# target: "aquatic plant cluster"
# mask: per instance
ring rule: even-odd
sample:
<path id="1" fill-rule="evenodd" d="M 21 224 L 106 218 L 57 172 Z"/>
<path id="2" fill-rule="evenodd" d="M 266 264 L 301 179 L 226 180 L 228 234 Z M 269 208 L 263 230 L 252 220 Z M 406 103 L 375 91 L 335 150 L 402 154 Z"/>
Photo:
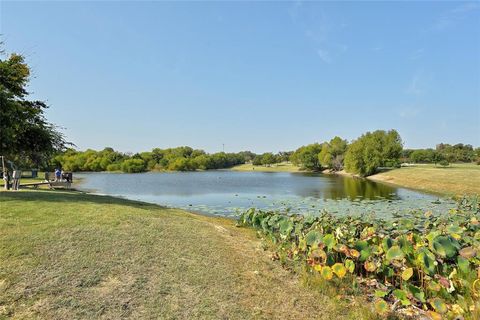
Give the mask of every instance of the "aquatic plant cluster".
<path id="1" fill-rule="evenodd" d="M 444 214 L 436 215 L 429 211 L 413 211 L 403 215 L 395 214 L 393 218 L 387 220 L 372 216 L 334 216 L 326 212 L 318 216 L 308 216 L 250 209 L 239 216 L 239 224 L 256 228 L 265 239 L 273 244 L 277 258 L 284 262 L 298 262 L 304 265 L 307 271 L 327 281 L 337 279 L 352 280 L 357 283 L 359 278 L 371 286 L 371 295 L 377 313 L 386 315 L 394 310 L 414 310 L 425 314 L 434 319 L 462 317 L 474 318 L 480 315 L 480 205 L 478 198 L 462 198 L 457 207 Z"/>

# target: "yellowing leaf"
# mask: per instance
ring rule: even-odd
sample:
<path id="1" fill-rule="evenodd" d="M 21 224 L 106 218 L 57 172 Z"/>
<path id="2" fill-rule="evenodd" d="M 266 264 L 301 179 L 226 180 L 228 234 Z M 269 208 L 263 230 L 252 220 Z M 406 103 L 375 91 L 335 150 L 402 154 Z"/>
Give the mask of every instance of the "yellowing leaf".
<path id="1" fill-rule="evenodd" d="M 315 270 L 319 272 L 321 272 L 322 268 L 322 266 L 318 264 L 316 264 L 315 266 L 314 264 L 314 268 L 313 266 L 314 270 Z"/>
<path id="2" fill-rule="evenodd" d="M 377 300 L 376 300 L 375 304 L 374 304 L 376 312 L 383 315 L 389 311 L 389 308 L 387 302 L 386 303 L 383 299 L 379 299 Z"/>
<path id="3" fill-rule="evenodd" d="M 412 277 L 413 273 L 413 268 L 408 268 L 403 271 L 401 276 L 404 281 L 406 281 L 410 279 Z"/>
<path id="4" fill-rule="evenodd" d="M 442 320 L 442 316 L 438 313 L 434 311 L 431 311 L 431 310 L 427 312 L 428 316 L 433 320 Z"/>
<path id="5" fill-rule="evenodd" d="M 327 266 L 326 266 L 322 268 L 321 273 L 322 277 L 326 280 L 331 280 L 333 277 L 333 273 L 331 268 Z"/>
<path id="6" fill-rule="evenodd" d="M 365 269 L 369 272 L 372 272 L 376 270 L 376 267 L 374 263 L 370 261 L 366 261 L 364 264 Z"/>
<path id="7" fill-rule="evenodd" d="M 340 278 L 343 278 L 345 275 L 347 270 L 346 269 L 342 263 L 335 263 L 332 267 L 333 272 Z"/>

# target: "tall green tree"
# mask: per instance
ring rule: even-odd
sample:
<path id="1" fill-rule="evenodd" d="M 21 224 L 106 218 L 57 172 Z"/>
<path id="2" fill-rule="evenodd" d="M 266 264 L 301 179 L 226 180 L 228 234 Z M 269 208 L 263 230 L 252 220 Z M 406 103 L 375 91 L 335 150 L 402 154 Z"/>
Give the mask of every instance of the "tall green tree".
<path id="1" fill-rule="evenodd" d="M 383 130 L 378 130 L 373 132 L 367 132 L 350 144 L 345 155 L 345 169 L 349 172 L 357 174 L 361 176 L 367 176 L 376 173 L 379 167 L 385 167 L 398 166 L 403 146 L 401 138 L 396 130 L 391 130 L 387 132 Z"/>
<path id="2" fill-rule="evenodd" d="M 30 78 L 30 69 L 23 56 L 14 53 L 6 58 L 3 51 L 0 56 L 0 136 L 0 154 L 6 157 L 19 165 L 45 167 L 53 154 L 64 149 L 68 145 L 63 136 L 52 123 L 48 122 L 45 116 L 45 110 L 48 106 L 44 102 L 35 100 L 28 100 L 29 93 L 26 88 Z"/>
<path id="3" fill-rule="evenodd" d="M 295 151 L 291 157 L 291 161 L 296 165 L 302 168 L 307 170 L 318 171 L 322 168 L 319 159 L 319 154 L 322 149 L 322 145 L 317 143 L 307 145 L 299 148 Z"/>
<path id="4" fill-rule="evenodd" d="M 332 169 L 330 170 L 338 171 L 343 169 L 344 155 L 347 149 L 348 144 L 346 140 L 341 139 L 340 137 L 336 136 L 328 142 L 323 143 L 321 152 L 319 154 L 319 160 L 322 166 L 325 167 Z"/>

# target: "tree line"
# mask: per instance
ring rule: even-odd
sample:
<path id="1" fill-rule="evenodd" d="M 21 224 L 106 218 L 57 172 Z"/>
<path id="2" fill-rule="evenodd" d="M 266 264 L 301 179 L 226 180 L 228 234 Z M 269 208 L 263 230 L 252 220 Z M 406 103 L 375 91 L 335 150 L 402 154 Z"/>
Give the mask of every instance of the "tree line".
<path id="1" fill-rule="evenodd" d="M 441 143 L 437 145 L 435 149 L 430 148 L 424 149 L 403 149 L 401 159 L 403 162 L 414 163 L 431 163 L 436 164 L 442 162 L 454 163 L 457 162 L 462 162 L 466 163 L 475 161 L 480 165 L 480 148 L 474 149 L 472 145 L 459 143 L 454 145 Z"/>
<path id="2" fill-rule="evenodd" d="M 156 148 L 151 151 L 132 154 L 122 153 L 108 147 L 100 151 L 91 150 L 79 151 L 72 149 L 67 150 L 54 156 L 52 162 L 53 166 L 60 167 L 64 170 L 69 171 L 120 171 L 128 173 L 134 173 L 157 170 L 158 171 L 166 170 L 171 171 L 187 171 L 229 168 L 236 165 L 244 163 L 252 156 L 250 152 L 229 153 L 221 152 L 209 154 L 202 150 L 192 148 L 187 146 L 164 149 Z"/>

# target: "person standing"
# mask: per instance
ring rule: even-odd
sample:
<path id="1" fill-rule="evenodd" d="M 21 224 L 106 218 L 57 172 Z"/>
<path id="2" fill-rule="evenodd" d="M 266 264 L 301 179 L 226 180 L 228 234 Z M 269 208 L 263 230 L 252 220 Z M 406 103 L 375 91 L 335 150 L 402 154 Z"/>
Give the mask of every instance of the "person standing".
<path id="1" fill-rule="evenodd" d="M 55 170 L 55 182 L 59 182 L 61 179 L 61 172 L 57 167 Z"/>

